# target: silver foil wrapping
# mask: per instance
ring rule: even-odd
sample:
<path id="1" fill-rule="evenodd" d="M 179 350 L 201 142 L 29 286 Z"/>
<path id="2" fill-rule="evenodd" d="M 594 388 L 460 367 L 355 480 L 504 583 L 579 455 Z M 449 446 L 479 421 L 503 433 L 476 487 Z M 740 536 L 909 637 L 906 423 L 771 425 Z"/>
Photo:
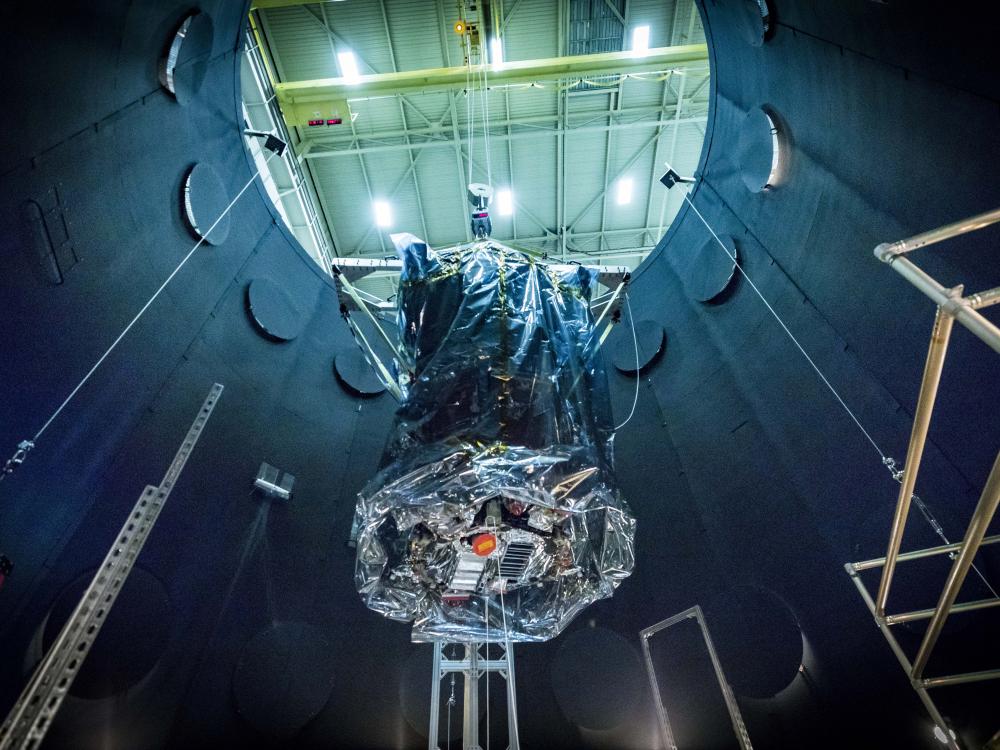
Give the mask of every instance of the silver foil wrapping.
<path id="1" fill-rule="evenodd" d="M 584 266 L 556 275 L 548 264 L 491 240 L 435 252 L 411 235 L 393 236 L 402 260 L 398 318 L 401 345 L 396 366 L 404 394 L 384 468 L 360 492 L 357 507 L 356 585 L 367 606 L 390 618 L 413 623 L 413 639 L 542 641 L 554 637 L 587 605 L 609 596 L 632 569 L 635 521 L 613 483 L 609 394 L 588 304 L 596 276 Z"/>

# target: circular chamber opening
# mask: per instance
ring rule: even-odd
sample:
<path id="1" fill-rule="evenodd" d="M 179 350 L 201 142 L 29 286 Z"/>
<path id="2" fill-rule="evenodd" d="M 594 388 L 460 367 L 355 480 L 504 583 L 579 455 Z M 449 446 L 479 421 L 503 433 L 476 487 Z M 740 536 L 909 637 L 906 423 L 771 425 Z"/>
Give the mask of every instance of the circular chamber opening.
<path id="1" fill-rule="evenodd" d="M 372 305 L 394 305 L 399 268 L 375 262 L 396 257 L 392 234 L 409 232 L 439 249 L 472 241 L 482 230 L 498 241 L 550 261 L 636 269 L 655 248 L 683 205 L 688 183 L 668 190 L 659 180 L 670 169 L 689 177 L 698 169 L 708 121 L 711 75 L 701 16 L 695 0 L 653 5 L 630 14 L 614 10 L 615 2 L 574 5 L 574 23 L 559 25 L 557 4 L 491 32 L 493 19 L 470 5 L 459 33 L 450 14 L 439 17 L 432 4 L 412 4 L 383 18 L 379 6 L 350 0 L 322 5 L 309 23 L 301 23 L 302 8 L 262 7 L 252 11 L 247 25 L 241 75 L 247 150 L 285 227 L 327 273 L 334 258 L 356 259 L 364 268 L 351 271 L 350 281 Z M 541 61 L 562 55 L 568 59 L 599 54 L 607 61 L 567 73 L 552 73 Z M 408 28 L 437 28 L 444 43 L 431 45 L 407 33 Z M 379 33 L 351 37 L 351 24 L 370 21 Z M 269 149 L 268 133 L 289 144 L 281 156 Z M 681 59 L 662 48 L 699 47 Z M 423 70 L 434 85 L 406 83 Z M 609 290 L 604 275 L 594 297 Z M 467 58 L 476 74 L 465 80 Z M 449 78 L 441 68 L 459 71 Z M 551 31 L 563 27 L 561 40 Z"/>
<path id="2" fill-rule="evenodd" d="M 155 575 L 140 567 L 134 567 L 90 648 L 70 688 L 70 695 L 80 698 L 95 700 L 123 694 L 151 674 L 167 646 L 171 620 L 170 600 L 164 585 Z M 39 651 L 29 656 L 29 661 L 36 662 L 51 648 L 64 624 L 75 609 L 93 578 L 95 571 L 91 570 L 79 576 L 60 593 L 41 627 L 41 638 L 34 641 Z"/>
<path id="3" fill-rule="evenodd" d="M 185 178 L 183 188 L 183 200 L 184 214 L 190 229 L 199 238 L 212 245 L 221 245 L 228 237 L 230 229 L 230 218 L 227 210 L 230 200 L 219 173 L 209 163 L 199 163 L 190 168 Z"/>
<path id="4" fill-rule="evenodd" d="M 799 673 L 803 658 L 804 644 L 798 620 L 788 605 L 778 594 L 764 587 L 749 585 L 731 589 L 711 599 L 705 608 L 705 614 L 709 629 L 728 681 L 737 693 L 750 698 L 770 698 L 788 686 Z"/>
<path id="5" fill-rule="evenodd" d="M 585 627 L 563 636 L 550 668 L 552 687 L 559 707 L 568 720 L 580 727 L 592 730 L 611 730 L 624 724 L 636 716 L 645 699 L 643 666 L 636 648 L 619 634 L 603 628 Z"/>
<path id="6" fill-rule="evenodd" d="M 635 338 L 633 339 L 631 326 L 627 323 L 621 324 L 615 338 L 613 361 L 614 367 L 625 374 L 639 374 L 656 362 L 662 356 L 666 343 L 666 332 L 660 323 L 650 320 L 642 320 L 635 323 Z"/>
<path id="7" fill-rule="evenodd" d="M 717 242 L 715 237 L 707 237 L 702 244 L 691 256 L 686 266 L 682 268 L 682 277 L 686 289 L 693 299 L 705 303 L 721 301 L 734 278 L 739 256 L 735 240 L 729 235 L 722 234 L 718 238 Z M 719 240 L 726 247 L 725 251 L 719 244 Z"/>
<path id="8" fill-rule="evenodd" d="M 740 28 L 745 40 L 754 46 L 762 46 L 772 33 L 773 25 L 773 17 L 768 0 L 741 0 L 737 7 L 741 17 Z"/>
<path id="9" fill-rule="evenodd" d="M 299 335 L 306 322 L 305 316 L 295 302 L 292 295 L 286 291 L 280 283 L 268 278 L 255 278 L 248 285 L 246 295 L 247 310 L 255 326 L 265 337 L 277 341 L 292 341 Z"/>
<path id="10" fill-rule="evenodd" d="M 245 646 L 232 678 L 233 692 L 237 708 L 243 719 L 261 734 L 280 739 L 289 739 L 320 713 L 329 698 L 335 678 L 335 658 L 332 646 L 316 627 L 304 622 L 278 622 L 258 632 Z"/>
<path id="11" fill-rule="evenodd" d="M 781 182 L 785 171 L 787 134 L 783 123 L 773 109 L 765 106 L 754 109 L 748 113 L 742 124 L 737 145 L 737 157 L 741 177 L 748 190 L 756 193 L 778 186 Z"/>
<path id="12" fill-rule="evenodd" d="M 375 396 L 384 392 L 385 387 L 360 350 L 356 347 L 349 347 L 340 351 L 334 358 L 334 371 L 338 381 L 348 393 L 354 396 L 363 397 Z"/>
<path id="13" fill-rule="evenodd" d="M 178 103 L 185 105 L 199 92 L 205 77 L 214 40 L 214 26 L 211 18 L 206 12 L 196 11 L 183 18 L 170 40 L 165 54 L 161 59 L 159 69 L 159 77 L 161 85 L 174 96 Z"/>

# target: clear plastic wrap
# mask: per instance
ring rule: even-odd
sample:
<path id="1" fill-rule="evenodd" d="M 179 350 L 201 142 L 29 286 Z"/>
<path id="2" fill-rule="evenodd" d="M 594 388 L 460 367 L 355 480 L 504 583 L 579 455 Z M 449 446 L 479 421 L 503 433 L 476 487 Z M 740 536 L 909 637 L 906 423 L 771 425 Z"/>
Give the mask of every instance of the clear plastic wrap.
<path id="1" fill-rule="evenodd" d="M 385 467 L 358 494 L 356 585 L 368 606 L 390 618 L 413 622 L 414 639 L 487 640 L 543 641 L 556 635 L 587 605 L 609 596 L 633 568 L 634 520 L 614 485 L 611 458 L 610 408 L 606 376 L 599 355 L 589 304 L 596 273 L 580 265 L 558 275 L 551 265 L 491 240 L 435 252 L 410 234 L 392 237 L 403 262 L 399 292 L 399 377 L 404 395 Z"/>

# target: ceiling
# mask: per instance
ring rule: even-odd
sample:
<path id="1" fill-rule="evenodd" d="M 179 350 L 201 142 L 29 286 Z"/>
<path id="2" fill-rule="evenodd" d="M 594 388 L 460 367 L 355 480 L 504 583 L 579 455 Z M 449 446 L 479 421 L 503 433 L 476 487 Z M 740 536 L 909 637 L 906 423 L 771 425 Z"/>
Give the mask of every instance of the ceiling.
<path id="1" fill-rule="evenodd" d="M 389 233 L 407 230 L 441 247 L 469 240 L 465 186 L 471 179 L 513 191 L 513 213 L 506 217 L 493 210 L 494 238 L 520 243 L 568 260 L 636 267 L 654 247 L 680 206 L 680 196 L 668 194 L 657 181 L 667 161 L 682 173 L 694 172 L 702 148 L 709 95 L 708 59 L 625 76 L 631 63 L 625 55 L 603 75 L 549 77 L 527 84 L 490 84 L 470 90 L 464 80 L 449 88 L 349 99 L 350 116 L 334 127 L 290 127 L 293 144 L 315 196 L 333 255 L 380 257 L 393 254 Z M 443 0 L 361 0 L 308 4 L 261 0 L 254 14 L 275 85 L 340 77 L 337 53 L 353 51 L 362 75 L 465 66 L 464 37 L 451 28 L 461 16 L 457 4 Z M 502 44 L 504 63 L 629 50 L 634 27 L 649 25 L 652 48 L 704 43 L 704 30 L 692 0 L 661 2 L 650 0 L 510 0 L 494 2 L 491 11 Z M 389 202 L 393 215 L 389 227 L 376 226 L 372 208 L 375 199 Z M 633 194 L 629 203 L 619 206 L 613 187 L 619 177 L 632 178 Z M 368 289 L 388 297 L 391 287 L 372 288 Z"/>

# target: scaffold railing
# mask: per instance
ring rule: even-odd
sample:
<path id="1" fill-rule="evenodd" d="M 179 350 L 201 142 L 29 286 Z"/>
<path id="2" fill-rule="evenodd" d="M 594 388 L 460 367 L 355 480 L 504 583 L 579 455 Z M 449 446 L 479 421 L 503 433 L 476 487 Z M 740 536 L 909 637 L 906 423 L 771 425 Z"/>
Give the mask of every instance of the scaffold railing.
<path id="1" fill-rule="evenodd" d="M 904 255 L 914 250 L 1000 222 L 1000 208 L 893 243 L 883 243 L 874 249 L 875 257 L 886 263 L 937 304 L 937 309 L 912 427 L 905 465 L 899 476 L 900 488 L 885 557 L 846 564 L 845 568 L 924 706 L 941 732 L 938 737 L 952 750 L 960 750 L 958 738 L 947 725 L 927 689 L 1000 678 L 1000 667 L 928 678 L 924 673 L 949 615 L 1000 607 L 1000 598 L 986 581 L 994 597 L 958 603 L 956 599 L 980 549 L 1000 541 L 1000 535 L 985 536 L 1000 501 L 1000 457 L 998 453 L 961 542 L 906 552 L 900 550 L 943 368 L 953 324 L 957 321 L 996 352 L 1000 354 L 1000 330 L 978 310 L 1000 302 L 1000 286 L 964 297 L 964 285 L 946 288 Z M 934 608 L 891 614 L 886 612 L 889 593 L 898 563 L 941 555 L 950 555 L 953 563 Z M 916 655 L 911 660 L 892 632 L 893 625 L 922 620 L 929 621 Z M 861 578 L 861 571 L 881 568 L 879 587 L 874 598 Z"/>

